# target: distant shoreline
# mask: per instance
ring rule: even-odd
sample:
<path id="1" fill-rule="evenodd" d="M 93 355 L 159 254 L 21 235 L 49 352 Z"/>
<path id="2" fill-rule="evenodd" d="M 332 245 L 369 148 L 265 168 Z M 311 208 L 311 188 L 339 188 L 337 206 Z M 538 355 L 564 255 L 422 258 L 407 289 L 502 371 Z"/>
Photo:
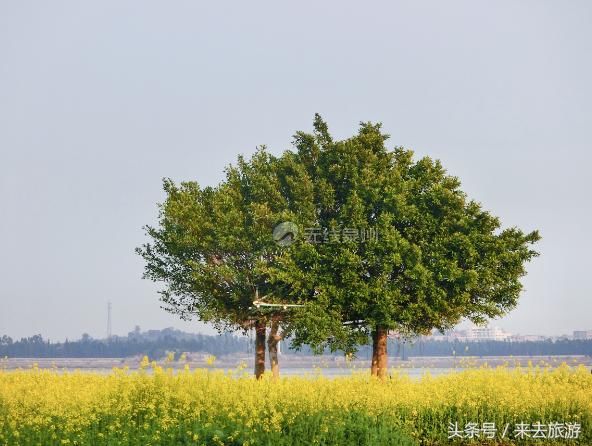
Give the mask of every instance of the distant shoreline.
<path id="1" fill-rule="evenodd" d="M 530 361 L 534 365 L 555 367 L 564 362 L 571 366 L 583 365 L 587 367 L 592 367 L 592 357 L 584 355 L 554 355 L 534 356 L 493 356 L 483 357 L 471 356 L 455 357 L 451 356 L 411 357 L 404 361 L 399 358 L 389 358 L 389 367 L 405 369 L 433 369 L 476 368 L 484 366 L 495 367 L 505 365 L 511 368 L 519 366 L 526 367 Z M 28 369 L 36 366 L 41 369 L 94 370 L 107 370 L 126 367 L 132 370 L 139 369 L 141 356 L 124 358 L 6 358 L 0 360 L 0 368 L 5 370 Z M 280 369 L 329 369 L 336 370 L 340 369 L 363 370 L 370 367 L 370 361 L 365 359 L 357 359 L 347 363 L 343 357 L 327 356 L 305 356 L 288 354 L 280 356 Z M 208 365 L 205 359 L 206 354 L 190 354 L 188 361 L 177 361 L 167 362 L 163 360 L 155 361 L 158 365 L 175 369 L 183 369 L 187 364 L 191 369 L 202 368 L 220 370 L 237 369 L 241 366 L 248 371 L 253 367 L 253 357 L 249 355 L 227 355 L 216 359 L 212 365 Z"/>

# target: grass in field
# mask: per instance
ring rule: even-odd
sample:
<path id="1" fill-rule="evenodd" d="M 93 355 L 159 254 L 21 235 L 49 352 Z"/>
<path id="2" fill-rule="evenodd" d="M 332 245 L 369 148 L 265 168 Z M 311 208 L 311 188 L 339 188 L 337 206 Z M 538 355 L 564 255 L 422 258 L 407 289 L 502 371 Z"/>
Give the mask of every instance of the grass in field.
<path id="1" fill-rule="evenodd" d="M 107 375 L 49 370 L 0 371 L 0 445 L 250 445 L 428 445 L 451 444 L 448 439 L 451 422 L 463 429 L 468 423 L 494 423 L 500 431 L 507 423 L 512 426 L 502 442 L 499 431 L 493 439 L 455 440 L 456 444 L 538 444 L 536 440 L 515 440 L 513 430 L 516 423 L 575 423 L 582 427 L 577 439 L 537 440 L 546 445 L 565 444 L 592 445 L 592 374 L 584 367 L 571 368 L 565 364 L 556 369 L 530 366 L 516 369 L 484 367 L 436 377 L 426 374 L 420 381 L 395 372 L 386 382 L 380 382 L 360 373 L 353 376 L 329 379 L 322 376 L 255 380 L 242 370 L 225 373 L 199 369 L 174 372 L 152 364 L 153 373 L 134 372 L 118 369 Z"/>

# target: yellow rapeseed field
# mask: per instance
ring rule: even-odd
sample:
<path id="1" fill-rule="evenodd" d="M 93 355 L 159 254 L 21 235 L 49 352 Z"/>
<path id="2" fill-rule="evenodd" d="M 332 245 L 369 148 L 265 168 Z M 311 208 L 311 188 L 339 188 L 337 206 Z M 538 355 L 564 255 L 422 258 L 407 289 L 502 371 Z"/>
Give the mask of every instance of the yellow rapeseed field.
<path id="1" fill-rule="evenodd" d="M 352 377 L 327 378 L 322 375 L 256 380 L 241 369 L 225 372 L 201 369 L 176 371 L 143 361 L 143 370 L 114 369 L 109 375 L 74 371 L 32 369 L 0 372 L 0 445 L 161 445 L 172 444 L 213 445 L 327 445 L 363 444 L 374 445 L 451 444 L 573 444 L 592 445 L 592 373 L 584 367 L 570 367 L 565 364 L 552 370 L 549 366 L 506 367 L 469 369 L 437 377 L 427 374 L 416 380 L 393 370 L 390 378 L 383 382 L 370 378 L 367 373 L 355 373 Z M 536 440 L 534 426 L 563 425 L 560 430 Z M 518 423 L 530 425 L 530 433 L 521 441 L 515 431 Z M 455 440 L 449 440 L 457 428 L 462 431 Z M 484 428 L 495 429 L 494 435 Z M 572 438 L 566 438 L 569 429 Z"/>

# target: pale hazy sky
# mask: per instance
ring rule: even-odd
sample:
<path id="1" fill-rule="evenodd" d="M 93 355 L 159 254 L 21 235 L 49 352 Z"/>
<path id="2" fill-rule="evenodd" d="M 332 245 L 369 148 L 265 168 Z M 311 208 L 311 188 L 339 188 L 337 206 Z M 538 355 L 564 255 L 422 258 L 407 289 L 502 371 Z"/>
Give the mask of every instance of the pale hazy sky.
<path id="1" fill-rule="evenodd" d="M 107 300 L 113 301 L 113 333 L 126 334 L 137 323 L 144 329 L 172 326 L 195 331 L 201 326 L 181 322 L 159 308 L 155 285 L 141 278 L 143 263 L 133 250 L 145 240 L 142 225 L 155 222 L 163 177 L 215 185 L 223 177 L 223 168 L 241 153 L 250 155 L 258 144 L 266 144 L 274 154 L 289 148 L 295 130 L 310 130 L 314 113 L 322 113 L 336 137 L 349 137 L 362 120 L 382 121 L 392 143 L 441 159 L 451 174 L 459 176 L 467 193 L 501 218 L 504 224 L 542 231 L 541 256 L 531 263 L 519 307 L 509 316 L 493 323 L 518 333 L 554 334 L 592 328 L 590 171 L 592 120 L 592 3 L 588 1 L 419 1 L 399 2 L 302 1 L 298 2 L 98 1 L 0 1 L 0 333 L 18 337 L 40 333 L 52 339 L 77 338 L 85 331 L 96 337 L 105 336 Z"/>

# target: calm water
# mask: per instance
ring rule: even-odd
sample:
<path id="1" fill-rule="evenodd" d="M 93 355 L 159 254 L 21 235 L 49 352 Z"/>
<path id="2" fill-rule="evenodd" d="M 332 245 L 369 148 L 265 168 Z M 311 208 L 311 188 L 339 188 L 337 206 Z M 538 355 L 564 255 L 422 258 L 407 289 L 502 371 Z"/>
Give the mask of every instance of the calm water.
<path id="1" fill-rule="evenodd" d="M 139 359 L 135 358 L 9 358 L 0 360 L 0 369 L 10 370 L 21 369 L 29 369 L 35 365 L 44 369 L 54 369 L 61 372 L 78 370 L 85 373 L 99 373 L 106 374 L 112 372 L 113 367 L 121 368 L 127 366 L 131 372 L 136 370 L 139 365 Z M 354 374 L 369 374 L 369 361 L 354 362 L 348 365 L 328 362 L 315 363 L 319 358 L 312 358 L 308 363 L 301 361 L 298 365 L 288 360 L 283 367 L 280 363 L 280 372 L 282 376 L 300 376 L 313 378 L 317 376 L 331 377 L 350 376 Z M 403 363 L 399 361 L 389 365 L 389 371 L 418 379 L 428 372 L 432 376 L 436 376 L 458 372 L 465 370 L 462 364 L 456 364 L 455 358 L 416 358 L 411 361 Z M 588 368 L 592 368 L 592 358 L 583 356 L 566 356 L 562 357 L 528 357 L 516 358 L 496 357 L 484 358 L 474 363 L 471 368 L 477 368 L 485 364 L 492 368 L 505 363 L 509 369 L 520 363 L 524 368 L 530 360 L 533 365 L 548 365 L 555 367 L 564 362 L 572 366 L 583 365 Z M 192 361 L 188 364 L 191 369 L 202 368 L 227 372 L 238 373 L 238 364 L 248 365 L 241 372 L 250 375 L 253 369 L 253 362 L 250 357 L 236 360 L 217 361 L 211 366 L 207 366 L 203 360 Z M 176 373 L 183 369 L 183 363 L 170 363 Z M 160 361 L 159 365 L 166 368 L 170 365 Z M 147 372 L 151 374 L 151 368 L 146 368 Z"/>
<path id="2" fill-rule="evenodd" d="M 341 368 L 300 367 L 294 368 L 286 367 L 280 369 L 281 376 L 298 376 L 313 379 L 318 376 L 330 378 L 351 376 L 361 374 L 369 374 L 369 370 L 361 368 L 357 369 Z M 430 368 L 422 367 L 420 368 L 409 368 L 391 369 L 391 373 L 398 373 L 409 376 L 411 378 L 419 379 L 425 374 L 429 372 L 432 376 L 438 376 L 463 371 L 459 368 Z M 56 370 L 61 373 L 78 371 L 84 373 L 91 373 L 108 374 L 114 371 L 110 368 L 98 367 L 86 367 L 84 368 L 57 368 Z M 208 367 L 209 370 L 236 373 L 237 369 L 230 368 Z M 252 374 L 252 368 L 247 368 L 242 371 L 248 375 Z M 174 373 L 179 373 L 183 369 L 174 369 Z M 145 373 L 152 373 L 151 368 L 147 368 Z M 137 372 L 137 369 L 129 369 L 129 372 Z"/>
<path id="3" fill-rule="evenodd" d="M 281 368 L 281 374 L 285 376 L 310 376 L 321 375 L 327 377 L 350 376 L 353 374 L 369 373 L 369 370 L 361 368 L 352 369 L 348 368 L 322 368 Z M 403 368 L 395 369 L 398 373 L 407 375 L 414 378 L 418 378 L 428 372 L 432 375 L 441 375 L 449 373 L 453 373 L 461 369 L 447 368 L 425 368 Z"/>

